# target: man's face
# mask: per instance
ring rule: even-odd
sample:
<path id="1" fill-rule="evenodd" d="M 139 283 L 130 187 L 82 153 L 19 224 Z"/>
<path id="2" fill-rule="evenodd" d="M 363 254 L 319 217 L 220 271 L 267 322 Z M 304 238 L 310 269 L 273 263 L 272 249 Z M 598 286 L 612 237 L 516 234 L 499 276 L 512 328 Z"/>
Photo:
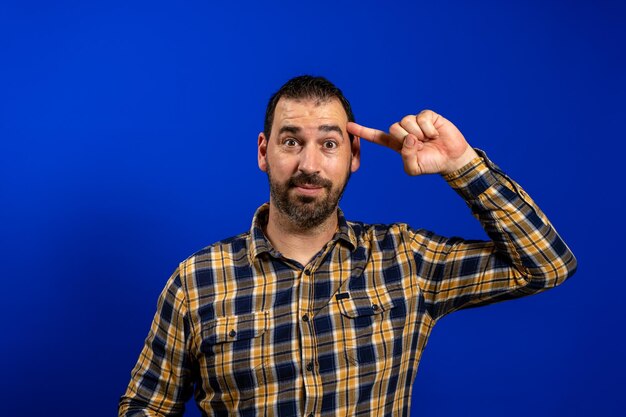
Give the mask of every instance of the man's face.
<path id="1" fill-rule="evenodd" d="M 346 130 L 347 116 L 339 100 L 334 99 L 324 102 L 317 102 L 313 100 L 297 100 L 280 98 L 275 110 L 270 139 L 263 134 L 259 134 L 258 153 L 259 168 L 267 173 L 270 185 L 270 204 L 284 214 L 296 226 L 302 229 L 309 229 L 319 225 L 331 215 L 335 213 L 338 203 L 351 173 L 358 169 L 360 158 L 358 137 L 351 143 Z"/>

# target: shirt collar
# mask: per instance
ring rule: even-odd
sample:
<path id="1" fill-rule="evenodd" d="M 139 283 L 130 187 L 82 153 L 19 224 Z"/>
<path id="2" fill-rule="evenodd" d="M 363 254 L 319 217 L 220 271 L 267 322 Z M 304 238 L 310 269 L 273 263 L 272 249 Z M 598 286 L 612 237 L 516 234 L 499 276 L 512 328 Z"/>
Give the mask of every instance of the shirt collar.
<path id="1" fill-rule="evenodd" d="M 264 226 L 267 222 L 269 211 L 269 203 L 265 203 L 257 209 L 253 218 L 252 224 L 250 232 L 249 260 L 252 264 L 256 257 L 265 252 L 272 253 L 274 249 L 269 241 L 266 237 L 263 230 Z M 338 229 L 332 240 L 337 241 L 342 240 L 349 246 L 352 251 L 357 247 L 357 238 L 353 228 L 346 220 L 342 210 L 338 207 Z"/>

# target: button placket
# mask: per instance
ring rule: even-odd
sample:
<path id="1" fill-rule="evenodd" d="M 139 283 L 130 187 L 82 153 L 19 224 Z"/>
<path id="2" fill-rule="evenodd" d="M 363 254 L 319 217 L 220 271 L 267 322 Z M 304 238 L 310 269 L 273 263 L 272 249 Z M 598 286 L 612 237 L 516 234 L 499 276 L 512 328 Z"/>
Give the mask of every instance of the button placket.
<path id="1" fill-rule="evenodd" d="M 298 305 L 302 320 L 300 327 L 301 347 L 302 345 L 301 357 L 303 369 L 302 375 L 306 397 L 304 408 L 306 417 L 313 417 L 315 412 L 319 412 L 320 401 L 324 391 L 322 386 L 321 375 L 315 371 L 316 358 L 318 354 L 316 347 L 313 343 L 315 338 L 314 313 L 317 311 L 315 303 L 313 291 L 312 291 L 315 272 L 323 263 L 328 253 L 334 249 L 336 241 L 332 241 L 327 244 L 323 250 L 319 252 L 315 259 L 302 272 L 300 283 L 301 282 Z M 329 273 L 325 271 L 324 274 Z"/>
<path id="2" fill-rule="evenodd" d="M 312 271 L 313 267 L 309 265 L 301 272 L 299 299 L 299 308 L 301 320 L 300 325 L 301 352 L 302 376 L 304 383 L 305 396 L 306 400 L 304 406 L 305 410 L 314 410 L 317 402 L 319 383 L 316 379 L 314 364 L 316 353 L 316 349 L 314 345 L 314 334 L 313 317 L 309 309 L 313 306 L 313 300 L 311 300 L 312 279 L 314 275 Z M 312 413 L 304 415 L 314 415 Z"/>

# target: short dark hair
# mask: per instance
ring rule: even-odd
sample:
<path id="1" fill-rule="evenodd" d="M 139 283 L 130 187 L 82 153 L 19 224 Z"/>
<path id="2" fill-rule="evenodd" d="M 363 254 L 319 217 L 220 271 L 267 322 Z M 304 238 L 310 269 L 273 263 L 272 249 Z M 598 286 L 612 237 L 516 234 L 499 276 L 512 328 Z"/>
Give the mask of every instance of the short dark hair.
<path id="1" fill-rule="evenodd" d="M 290 79 L 276 92 L 271 97 L 267 105 L 264 124 L 264 134 L 269 139 L 273 122 L 276 106 L 280 98 L 295 99 L 314 99 L 319 103 L 323 103 L 335 98 L 339 100 L 345 110 L 348 120 L 354 122 L 354 116 L 349 102 L 345 97 L 340 89 L 324 77 L 307 75 L 302 75 Z M 350 140 L 353 141 L 353 135 L 349 134 Z"/>

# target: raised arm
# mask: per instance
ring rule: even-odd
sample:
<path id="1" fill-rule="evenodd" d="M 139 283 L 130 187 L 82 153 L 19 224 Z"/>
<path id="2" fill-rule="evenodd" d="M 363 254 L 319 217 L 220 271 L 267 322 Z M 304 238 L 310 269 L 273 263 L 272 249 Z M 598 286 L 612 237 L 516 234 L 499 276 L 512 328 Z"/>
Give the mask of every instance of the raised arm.
<path id="1" fill-rule="evenodd" d="M 466 202 L 489 236 L 492 241 L 469 241 L 458 238 L 447 238 L 422 230 L 409 230 L 407 236 L 416 261 L 417 283 L 425 298 L 427 311 L 436 319 L 454 310 L 495 302 L 539 292 L 558 285 L 574 273 L 577 265 L 575 257 L 542 212 L 520 186 L 507 176 L 482 153 L 472 149 L 455 126 L 441 116 L 431 111 L 424 111 L 417 115 L 408 116 L 392 126 L 389 133 L 354 124 L 348 126 L 352 133 L 401 153 L 406 173 L 413 175 L 440 173 L 444 178 Z"/>

